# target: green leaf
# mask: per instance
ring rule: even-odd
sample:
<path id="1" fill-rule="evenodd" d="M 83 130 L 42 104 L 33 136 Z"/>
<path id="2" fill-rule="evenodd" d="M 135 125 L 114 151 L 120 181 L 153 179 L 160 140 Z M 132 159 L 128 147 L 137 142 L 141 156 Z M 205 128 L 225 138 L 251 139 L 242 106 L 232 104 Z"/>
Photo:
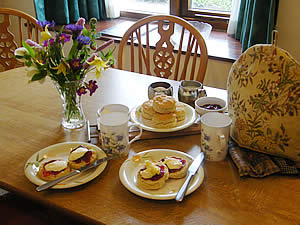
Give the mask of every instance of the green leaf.
<path id="1" fill-rule="evenodd" d="M 69 53 L 68 58 L 68 59 L 72 59 L 76 58 L 76 56 L 78 52 L 77 45 L 78 47 L 78 42 L 79 41 L 75 40 L 73 41 L 73 45 Z"/>
<path id="2" fill-rule="evenodd" d="M 24 56 L 16 55 L 13 56 L 18 59 L 21 59 L 26 58 Z"/>
<path id="3" fill-rule="evenodd" d="M 40 160 L 39 159 L 39 153 L 37 153 L 36 157 L 36 161 Z"/>
<path id="4" fill-rule="evenodd" d="M 31 81 L 35 81 L 43 79 L 45 76 L 46 78 L 47 72 L 48 71 L 43 71 L 45 70 L 41 71 L 33 76 L 31 80 Z"/>
<path id="5" fill-rule="evenodd" d="M 92 37 L 91 33 L 85 28 L 82 30 L 82 34 L 85 36 Z"/>
<path id="6" fill-rule="evenodd" d="M 24 64 L 28 67 L 30 67 L 32 64 L 32 62 L 30 61 L 26 61 Z"/>
<path id="7" fill-rule="evenodd" d="M 33 49 L 24 41 L 22 41 L 23 46 L 26 48 L 29 53 L 31 57 L 35 57 L 35 53 Z"/>

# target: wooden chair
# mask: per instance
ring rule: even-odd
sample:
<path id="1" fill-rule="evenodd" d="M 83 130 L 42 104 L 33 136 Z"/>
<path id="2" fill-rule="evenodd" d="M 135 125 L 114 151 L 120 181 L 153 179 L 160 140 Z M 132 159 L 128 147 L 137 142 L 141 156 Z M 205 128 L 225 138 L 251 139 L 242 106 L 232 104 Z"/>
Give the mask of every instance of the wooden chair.
<path id="1" fill-rule="evenodd" d="M 160 15 L 156 16 L 150 16 L 138 21 L 130 27 L 124 35 L 120 43 L 118 57 L 118 69 L 124 69 L 124 49 L 130 40 L 130 59 L 125 59 L 130 61 L 130 71 L 135 72 L 144 73 L 174 80 L 195 80 L 203 82 L 206 71 L 208 58 L 206 45 L 205 41 L 197 29 L 185 20 L 175 16 Z M 153 52 L 150 48 L 154 48 Z M 150 67 L 154 67 L 153 71 Z"/>
<path id="2" fill-rule="evenodd" d="M 15 9 L 5 8 L 0 8 L 0 65 L 6 70 L 14 68 L 23 65 L 14 58 L 14 51 L 18 46 L 22 46 L 22 40 L 32 39 L 38 42 L 39 38 L 39 32 L 43 31 L 42 27 L 35 23 L 38 21 L 33 17 L 21 11 Z"/>

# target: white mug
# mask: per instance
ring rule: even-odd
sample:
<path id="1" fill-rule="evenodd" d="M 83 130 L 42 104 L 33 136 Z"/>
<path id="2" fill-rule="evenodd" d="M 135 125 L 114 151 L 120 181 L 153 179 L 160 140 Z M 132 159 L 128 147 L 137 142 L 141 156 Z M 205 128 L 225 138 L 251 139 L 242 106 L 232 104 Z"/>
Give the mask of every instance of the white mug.
<path id="1" fill-rule="evenodd" d="M 211 161 L 221 161 L 225 159 L 228 152 L 228 144 L 230 133 L 230 127 L 232 122 L 231 118 L 221 113 L 215 112 L 209 112 L 201 116 L 201 147 L 204 152 L 206 160 Z"/>
<path id="2" fill-rule="evenodd" d="M 98 116 L 97 122 L 98 122 L 100 128 L 100 132 L 102 144 L 102 149 L 109 155 L 120 157 L 128 156 L 129 148 L 130 144 L 140 138 L 142 134 L 142 128 L 138 124 L 134 124 L 128 125 L 129 119 L 129 109 L 127 106 L 119 104 L 111 104 L 105 106 L 97 112 Z M 129 141 L 129 130 L 131 126 L 136 126 L 139 130 L 139 134 L 135 136 L 132 140 Z"/>

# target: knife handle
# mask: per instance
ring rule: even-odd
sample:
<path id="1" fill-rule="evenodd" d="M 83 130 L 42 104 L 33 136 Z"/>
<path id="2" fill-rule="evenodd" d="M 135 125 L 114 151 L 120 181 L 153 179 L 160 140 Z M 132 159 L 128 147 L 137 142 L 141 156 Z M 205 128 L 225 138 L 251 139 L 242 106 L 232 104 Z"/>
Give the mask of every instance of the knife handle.
<path id="1" fill-rule="evenodd" d="M 72 172 L 71 173 L 59 178 L 52 181 L 46 183 L 37 187 L 36 190 L 37 191 L 39 191 L 37 192 L 45 190 L 53 186 L 62 181 L 79 173 L 81 172 L 78 170 L 76 170 Z"/>
<path id="2" fill-rule="evenodd" d="M 182 201 L 184 197 L 189 184 L 191 179 L 192 178 L 194 174 L 189 173 L 188 177 L 187 178 L 182 186 L 176 196 L 176 201 L 180 202 Z"/>

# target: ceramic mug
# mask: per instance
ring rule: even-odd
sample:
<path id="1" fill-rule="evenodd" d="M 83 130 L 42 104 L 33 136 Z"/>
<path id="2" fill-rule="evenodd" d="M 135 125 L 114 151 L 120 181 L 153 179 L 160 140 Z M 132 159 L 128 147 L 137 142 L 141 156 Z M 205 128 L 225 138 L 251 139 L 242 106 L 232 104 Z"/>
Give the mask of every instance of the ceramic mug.
<path id="1" fill-rule="evenodd" d="M 178 100 L 181 102 L 183 102 L 190 105 L 190 106 L 195 107 L 195 102 L 198 98 L 202 97 L 207 96 L 205 89 L 204 90 L 203 85 L 201 82 L 189 80 L 184 80 L 180 82 L 180 85 L 178 91 Z"/>
<path id="2" fill-rule="evenodd" d="M 221 161 L 225 159 L 227 155 L 228 151 L 228 144 L 230 133 L 230 127 L 232 122 L 231 118 L 223 114 L 216 112 L 209 112 L 201 116 L 201 147 L 204 152 L 206 160 L 211 161 Z"/>
<path id="3" fill-rule="evenodd" d="M 141 137 L 142 133 L 142 128 L 137 124 L 129 124 L 129 109 L 127 106 L 119 104 L 111 104 L 105 106 L 97 112 L 98 116 L 97 122 L 98 122 L 100 128 L 100 132 L 102 144 L 102 149 L 109 155 L 120 157 L 128 156 L 129 148 L 130 144 L 137 140 Z M 129 141 L 129 129 L 134 126 L 138 127 L 139 132 L 134 138 Z"/>
<path id="4" fill-rule="evenodd" d="M 173 96 L 173 88 L 170 83 L 164 82 L 153 82 L 155 83 L 150 84 L 148 88 L 148 98 L 151 99 L 155 96 L 158 95 L 164 95 Z"/>

